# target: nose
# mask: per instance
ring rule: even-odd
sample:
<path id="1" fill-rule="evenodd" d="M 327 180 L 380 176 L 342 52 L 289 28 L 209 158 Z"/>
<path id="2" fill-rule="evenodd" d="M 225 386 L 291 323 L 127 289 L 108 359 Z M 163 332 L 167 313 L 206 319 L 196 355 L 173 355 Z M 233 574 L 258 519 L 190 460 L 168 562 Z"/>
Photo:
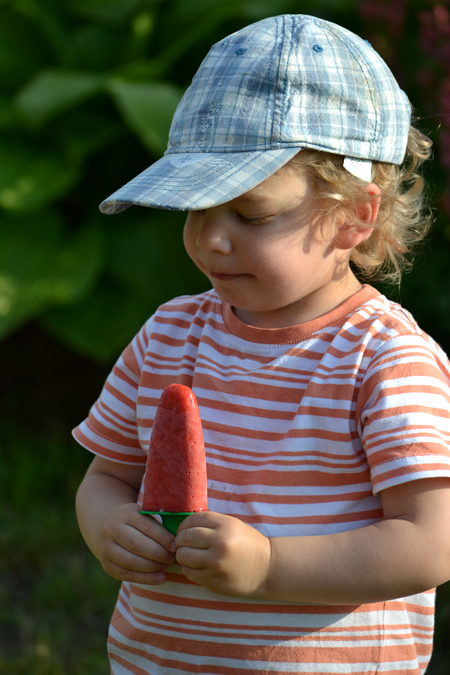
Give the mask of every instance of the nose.
<path id="1" fill-rule="evenodd" d="M 198 221 L 198 227 L 196 241 L 197 246 L 204 251 L 217 252 L 226 255 L 231 252 L 232 246 L 229 229 L 226 222 L 226 216 L 218 206 L 217 208 L 207 209 L 197 213 Z"/>

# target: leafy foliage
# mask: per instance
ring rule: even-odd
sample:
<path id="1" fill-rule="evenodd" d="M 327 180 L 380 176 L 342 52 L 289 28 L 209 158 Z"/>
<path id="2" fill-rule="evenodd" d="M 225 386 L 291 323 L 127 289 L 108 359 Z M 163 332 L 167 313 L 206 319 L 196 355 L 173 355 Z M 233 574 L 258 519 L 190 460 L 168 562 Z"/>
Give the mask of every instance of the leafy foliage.
<path id="1" fill-rule="evenodd" d="M 171 116 L 180 97 L 212 43 L 251 22 L 280 13 L 312 14 L 342 24 L 369 39 L 389 64 L 423 120 L 422 127 L 435 140 L 436 160 L 427 173 L 436 210 L 435 231 L 412 273 L 406 276 L 402 289 L 389 292 L 413 312 L 420 324 L 450 351 L 450 238 L 448 190 L 450 163 L 450 23 L 447 0 L 257 0 L 0 0 L 0 340 L 31 320 L 38 320 L 50 333 L 75 351 L 109 364 L 158 304 L 176 295 L 202 291 L 207 284 L 185 255 L 181 238 L 183 214 L 133 208 L 113 217 L 101 216 L 97 204 L 164 153 Z M 86 550 L 77 531 L 72 505 L 74 493 L 90 459 L 59 440 L 53 444 L 0 428 L 4 456 L 0 468 L 0 558 L 2 571 L 0 625 L 1 673 L 105 673 L 104 636 L 117 588 Z M 450 589 L 448 584 L 439 589 L 435 656 L 429 670 L 431 675 L 448 674 L 448 636 Z"/>
<path id="2" fill-rule="evenodd" d="M 120 585 L 106 574 L 83 542 L 77 526 L 73 505 L 76 488 L 86 469 L 89 458 L 85 453 L 74 452 L 75 441 L 65 438 L 36 438 L 0 424 L 0 441 L 4 450 L 0 473 L 0 572 L 0 673 L 7 675 L 61 675 L 71 673 L 106 674 L 108 670 L 105 645 L 109 620 Z"/>
<path id="3" fill-rule="evenodd" d="M 370 39 L 389 63 L 421 115 L 429 117 L 428 127 L 437 142 L 437 162 L 429 174 L 442 217 L 438 218 L 435 233 L 417 270 L 406 278 L 401 294 L 394 292 L 394 299 L 400 299 L 444 346 L 450 345 L 450 300 L 447 259 L 450 233 L 445 224 L 449 161 L 446 109 L 450 87 L 447 53 L 450 22 L 445 3 L 427 0 L 403 0 L 393 4 L 385 0 L 304 1 L 301 7 L 293 0 L 66 0 L 3 0 L 0 4 L 0 318 L 0 339 L 36 317 L 45 328 L 76 351 L 109 363 L 160 303 L 178 294 L 196 293 L 208 286 L 188 260 L 181 243 L 182 215 L 134 208 L 112 218 L 98 214 L 98 203 L 160 156 L 165 150 L 171 117 L 185 88 L 212 43 L 246 24 L 274 14 L 294 12 L 311 13 L 343 24 Z"/>

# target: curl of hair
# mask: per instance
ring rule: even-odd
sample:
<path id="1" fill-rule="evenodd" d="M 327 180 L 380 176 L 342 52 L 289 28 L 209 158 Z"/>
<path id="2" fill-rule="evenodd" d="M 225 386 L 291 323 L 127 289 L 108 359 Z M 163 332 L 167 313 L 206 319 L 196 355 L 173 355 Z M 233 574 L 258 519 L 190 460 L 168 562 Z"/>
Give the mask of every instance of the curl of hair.
<path id="1" fill-rule="evenodd" d="M 426 160 L 430 159 L 432 141 L 415 127 L 411 126 L 404 160 L 401 166 L 376 161 L 372 162 L 372 181 L 381 189 L 381 198 L 377 223 L 369 238 L 351 250 L 350 260 L 358 277 L 368 281 L 379 281 L 400 284 L 402 272 L 412 266 L 414 248 L 427 236 L 431 221 L 431 209 L 426 205 L 424 180 L 419 171 Z M 358 218 L 358 207 L 370 200 L 363 181 L 350 174 L 343 166 L 343 156 L 304 148 L 289 162 L 305 171 L 313 186 L 316 196 L 326 217 L 337 210 L 344 213 L 346 220 L 364 228 L 369 226 Z"/>

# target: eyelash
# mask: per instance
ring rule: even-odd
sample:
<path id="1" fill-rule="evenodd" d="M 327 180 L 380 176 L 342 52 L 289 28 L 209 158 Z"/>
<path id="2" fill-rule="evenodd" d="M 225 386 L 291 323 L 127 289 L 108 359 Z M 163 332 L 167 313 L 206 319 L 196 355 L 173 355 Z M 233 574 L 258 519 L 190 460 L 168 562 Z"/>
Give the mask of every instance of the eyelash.
<path id="1" fill-rule="evenodd" d="M 264 224 L 269 220 L 270 216 L 263 217 L 259 218 L 255 218 L 253 219 L 244 217 L 243 215 L 239 214 L 240 219 L 247 224 L 251 225 L 255 225 Z"/>

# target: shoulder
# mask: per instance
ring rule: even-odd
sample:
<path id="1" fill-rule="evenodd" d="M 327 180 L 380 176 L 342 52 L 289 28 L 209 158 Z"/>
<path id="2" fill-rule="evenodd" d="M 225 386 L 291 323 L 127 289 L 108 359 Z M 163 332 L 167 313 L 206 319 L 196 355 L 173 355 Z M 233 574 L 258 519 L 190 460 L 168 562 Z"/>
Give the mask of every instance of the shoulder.
<path id="1" fill-rule="evenodd" d="M 165 332 L 173 333 L 182 332 L 191 328 L 193 324 L 201 326 L 208 321 L 221 318 L 222 312 L 222 301 L 213 289 L 200 294 L 191 296 L 179 296 L 158 307 L 155 313 L 149 320 L 145 326 L 147 335 L 159 333 L 163 327 Z"/>
<path id="2" fill-rule="evenodd" d="M 123 352 L 116 365 L 126 369 L 139 378 L 148 351 L 159 351 L 185 343 L 189 338 L 189 334 L 201 332 L 207 322 L 219 324 L 224 322 L 221 317 L 221 308 L 222 302 L 214 290 L 210 290 L 198 295 L 177 297 L 159 306 L 155 312 L 145 323 Z"/>
<path id="3" fill-rule="evenodd" d="M 423 332 L 418 325 L 411 313 L 404 308 L 398 303 L 390 300 L 379 292 L 376 292 L 374 288 L 370 298 L 358 307 L 352 316 L 349 317 L 351 323 L 361 329 L 365 328 L 372 335 L 382 340 L 387 340 L 393 337 L 404 334 L 420 334 Z"/>
<path id="4" fill-rule="evenodd" d="M 359 331 L 367 334 L 367 340 L 371 342 L 372 346 L 380 346 L 393 340 L 400 339 L 418 344 L 422 342 L 442 354 L 444 353 L 437 343 L 419 326 L 412 314 L 398 303 L 388 299 L 384 295 L 377 293 L 358 307 L 354 313 L 348 317 L 347 326 L 352 326 Z"/>
<path id="5" fill-rule="evenodd" d="M 202 315 L 206 316 L 212 313 L 216 313 L 221 311 L 221 306 L 222 302 L 214 289 L 212 289 L 197 295 L 193 295 L 179 296 L 159 306 L 151 320 L 157 317 L 161 317 L 183 315 L 190 316 Z"/>
<path id="6" fill-rule="evenodd" d="M 216 326 L 223 324 L 222 313 L 222 301 L 213 289 L 197 295 L 177 297 L 159 306 L 153 315 L 144 325 L 136 338 L 142 342 L 143 348 L 147 349 L 152 341 L 162 341 L 185 340 L 189 334 L 197 334 L 203 330 L 206 324 L 212 324 Z"/>
<path id="7" fill-rule="evenodd" d="M 360 307 L 350 321 L 354 330 L 360 330 L 365 332 L 364 342 L 369 358 L 367 374 L 372 375 L 377 371 L 380 377 L 386 376 L 386 369 L 394 368 L 415 372 L 426 370 L 439 374 L 446 381 L 450 381 L 450 364 L 447 356 L 443 350 L 418 324 L 410 312 L 396 302 L 390 300 L 380 294 L 369 300 Z"/>

